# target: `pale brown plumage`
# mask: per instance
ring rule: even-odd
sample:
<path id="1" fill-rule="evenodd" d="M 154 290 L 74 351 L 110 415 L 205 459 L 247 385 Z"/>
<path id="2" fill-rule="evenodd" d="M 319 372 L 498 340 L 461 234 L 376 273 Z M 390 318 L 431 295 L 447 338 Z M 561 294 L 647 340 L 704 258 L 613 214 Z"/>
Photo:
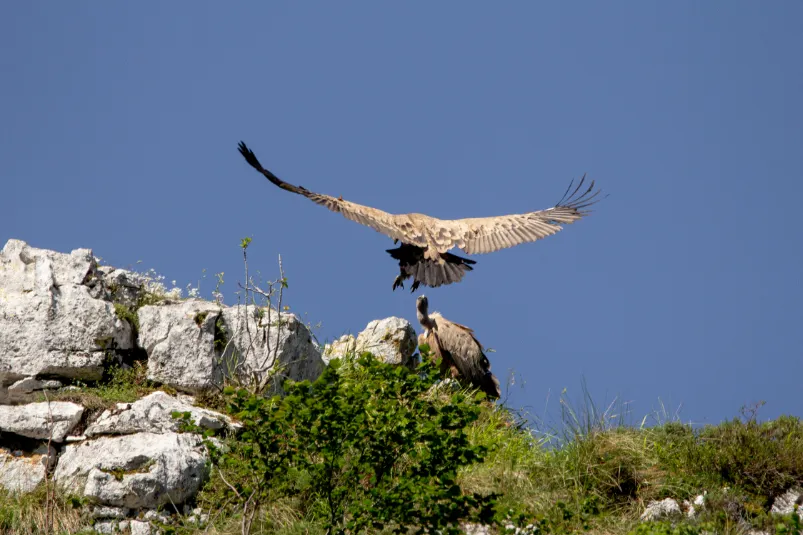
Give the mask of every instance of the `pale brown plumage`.
<path id="1" fill-rule="evenodd" d="M 463 325 L 455 323 L 445 318 L 438 312 L 428 313 L 428 298 L 423 295 L 418 297 L 416 303 L 417 317 L 424 331 L 418 338 L 419 345 L 427 344 L 430 348 L 432 356 L 441 358 L 441 372 L 449 371 L 455 379 L 464 381 L 481 390 L 491 399 L 500 398 L 500 388 L 498 380 L 491 372 L 491 365 L 480 344 L 474 335 L 473 330 Z"/>
<path id="2" fill-rule="evenodd" d="M 442 220 L 422 214 L 392 214 L 373 208 L 315 192 L 285 182 L 261 165 L 254 154 L 244 143 L 240 141 L 239 150 L 249 164 L 280 188 L 302 195 L 334 212 L 340 213 L 348 219 L 365 225 L 402 243 L 402 247 L 387 251 L 399 261 L 401 273 L 394 282 L 393 289 L 403 285 L 402 281 L 410 277 L 414 278 L 413 291 L 421 283 L 433 287 L 460 281 L 475 262 L 446 252 L 456 246 L 468 254 L 488 253 L 541 239 L 556 233 L 562 229 L 561 224 L 571 224 L 589 213 L 586 208 L 598 201 L 599 190 L 593 192 L 594 182 L 581 192 L 585 175 L 573 190 L 571 184 L 561 200 L 552 208 L 523 214 L 451 220 Z"/>

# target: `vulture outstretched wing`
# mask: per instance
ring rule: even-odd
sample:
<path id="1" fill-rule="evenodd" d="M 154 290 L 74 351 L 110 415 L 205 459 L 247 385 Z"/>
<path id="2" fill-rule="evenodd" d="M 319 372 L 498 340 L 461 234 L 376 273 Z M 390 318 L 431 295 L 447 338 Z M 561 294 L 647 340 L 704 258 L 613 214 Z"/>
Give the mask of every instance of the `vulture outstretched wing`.
<path id="1" fill-rule="evenodd" d="M 440 253 L 457 246 L 468 254 L 490 253 L 498 250 L 541 239 L 554 234 L 562 229 L 561 224 L 570 224 L 590 213 L 585 209 L 598 201 L 599 190 L 593 192 L 594 184 L 593 180 L 587 189 L 581 190 L 585 181 L 585 175 L 572 191 L 572 182 L 561 200 L 554 207 L 529 213 L 479 218 L 470 218 L 455 220 L 438 220 L 437 225 L 445 228 L 436 235 L 452 238 L 438 243 Z"/>
<path id="2" fill-rule="evenodd" d="M 287 183 L 262 166 L 251 149 L 250 149 L 241 141 L 239 145 L 239 151 L 250 165 L 263 174 L 270 181 L 281 188 L 304 196 L 336 213 L 340 213 L 348 219 L 369 227 L 391 238 L 415 245 L 426 247 L 427 243 L 423 235 L 419 234 L 404 216 L 400 216 L 331 196 L 310 191 L 305 188 Z"/>
<path id="3" fill-rule="evenodd" d="M 554 207 L 530 213 L 478 218 L 443 220 L 420 214 L 391 214 L 381 210 L 310 191 L 283 181 L 261 165 L 254 154 L 244 143 L 240 141 L 239 150 L 249 164 L 280 188 L 302 195 L 334 212 L 340 213 L 346 218 L 364 225 L 403 243 L 425 248 L 433 244 L 439 253 L 444 253 L 455 246 L 470 254 L 487 253 L 541 239 L 556 233 L 562 229 L 561 224 L 570 224 L 588 214 L 587 208 L 598 201 L 599 190 L 593 192 L 594 182 L 586 189 L 582 191 L 585 175 L 574 189 L 572 181 L 563 197 Z"/>

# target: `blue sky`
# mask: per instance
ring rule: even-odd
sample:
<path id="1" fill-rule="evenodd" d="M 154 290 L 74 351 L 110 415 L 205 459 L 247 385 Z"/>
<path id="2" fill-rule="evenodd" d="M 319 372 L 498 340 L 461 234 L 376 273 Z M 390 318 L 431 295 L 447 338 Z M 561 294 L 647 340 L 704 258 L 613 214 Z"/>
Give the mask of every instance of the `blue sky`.
<path id="1" fill-rule="evenodd" d="M 610 194 L 590 217 L 543 241 L 481 256 L 462 283 L 426 291 L 433 309 L 474 328 L 503 384 L 511 368 L 518 374 L 508 403 L 538 415 L 555 410 L 561 390 L 577 398 L 583 379 L 600 406 L 616 397 L 629 403 L 635 422 L 662 403 L 685 421 L 714 423 L 737 415 L 741 406 L 765 399 L 762 418 L 801 413 L 803 369 L 803 235 L 796 205 L 803 196 L 803 43 L 801 2 L 770 2 L 468 2 L 411 3 L 17 2 L 0 6 L 0 170 L 3 185 L 0 215 L 0 245 L 11 237 L 60 252 L 87 246 L 112 266 L 152 268 L 182 286 L 199 280 L 206 297 L 214 285 L 212 273 L 225 272 L 224 294 L 231 305 L 242 270 L 239 239 L 251 235 L 250 268 L 273 278 L 279 253 L 291 284 L 284 300 L 310 323 L 322 323 L 316 334 L 321 341 L 360 330 L 372 319 L 396 315 L 415 321 L 413 295 L 390 291 L 398 267 L 383 250 L 392 246 L 390 239 L 271 185 L 246 165 L 235 148 L 242 138 L 265 165 L 289 182 L 392 212 L 421 212 L 445 219 L 543 210 L 557 202 L 570 180 L 586 173 Z"/>

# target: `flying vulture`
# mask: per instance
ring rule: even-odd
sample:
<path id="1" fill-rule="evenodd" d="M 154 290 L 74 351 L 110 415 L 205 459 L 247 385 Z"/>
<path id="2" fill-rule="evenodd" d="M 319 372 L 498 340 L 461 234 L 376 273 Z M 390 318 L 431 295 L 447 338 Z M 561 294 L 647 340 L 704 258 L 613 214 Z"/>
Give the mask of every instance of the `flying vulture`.
<path id="1" fill-rule="evenodd" d="M 391 214 L 384 211 L 315 192 L 285 182 L 261 165 L 253 152 L 241 141 L 238 149 L 250 165 L 260 172 L 271 182 L 282 189 L 302 195 L 334 212 L 338 212 L 348 219 L 365 225 L 401 243 L 400 247 L 386 251 L 399 262 L 400 274 L 394 279 L 393 290 L 403 286 L 403 280 L 413 277 L 412 292 L 422 284 L 432 287 L 459 282 L 467 271 L 471 271 L 475 261 L 451 254 L 447 251 L 457 246 L 468 254 L 488 253 L 550 236 L 561 230 L 561 224 L 573 223 L 589 213 L 586 208 L 598 201 L 599 190 L 593 192 L 594 182 L 586 189 L 581 190 L 585 180 L 585 174 L 574 189 L 572 182 L 561 200 L 552 208 L 523 214 L 451 220 L 442 220 L 422 214 Z"/>
<path id="2" fill-rule="evenodd" d="M 450 321 L 437 312 L 428 313 L 428 298 L 422 294 L 416 300 L 417 318 L 424 331 L 418 338 L 419 345 L 427 344 L 430 348 L 433 357 L 441 357 L 441 372 L 449 370 L 453 378 L 467 382 L 484 392 L 490 400 L 500 398 L 500 389 L 499 382 L 491 371 L 491 365 L 480 344 L 475 337 L 471 328 Z"/>

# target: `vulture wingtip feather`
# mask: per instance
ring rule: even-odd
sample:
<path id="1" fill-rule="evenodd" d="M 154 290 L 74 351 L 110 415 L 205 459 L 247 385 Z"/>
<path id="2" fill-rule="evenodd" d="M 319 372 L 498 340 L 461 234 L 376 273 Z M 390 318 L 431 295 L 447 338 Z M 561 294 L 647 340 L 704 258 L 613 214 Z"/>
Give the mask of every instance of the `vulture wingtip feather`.
<path id="1" fill-rule="evenodd" d="M 602 192 L 601 189 L 594 190 L 595 186 L 595 180 L 592 180 L 588 188 L 578 194 L 580 191 L 586 175 L 584 174 L 577 186 L 571 194 L 563 198 L 557 206 L 573 209 L 579 211 L 600 201 L 608 196 L 608 194 L 599 197 Z"/>
<path id="2" fill-rule="evenodd" d="M 251 166 L 262 172 L 263 168 L 252 150 L 246 146 L 246 144 L 241 140 L 238 145 L 238 149 L 240 153 Z"/>

